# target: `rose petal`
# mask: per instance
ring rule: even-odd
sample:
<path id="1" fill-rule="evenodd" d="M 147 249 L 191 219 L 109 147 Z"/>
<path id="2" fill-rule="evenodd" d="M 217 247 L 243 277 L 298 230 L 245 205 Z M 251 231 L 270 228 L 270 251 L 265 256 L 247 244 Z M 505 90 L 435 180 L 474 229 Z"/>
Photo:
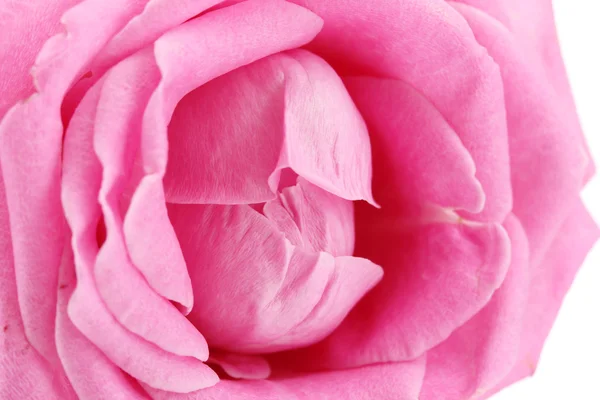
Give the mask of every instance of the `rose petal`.
<path id="1" fill-rule="evenodd" d="M 107 7 L 105 0 L 88 0 L 74 7 L 62 16 L 68 34 L 60 34 L 48 40 L 38 55 L 33 73 L 38 91 L 26 101 L 15 106 L 6 114 L 0 125 L 0 155 L 10 218 L 18 294 L 26 336 L 33 347 L 49 360 L 57 360 L 55 345 L 46 338 L 53 336 L 56 310 L 56 293 L 58 270 L 64 239 L 64 219 L 60 204 L 60 165 L 63 132 L 60 115 L 61 102 L 65 92 L 80 75 L 92 58 L 102 47 L 139 9 L 138 2 L 118 0 Z"/>
<path id="2" fill-rule="evenodd" d="M 173 7 L 171 0 L 146 0 L 144 10 L 134 17 L 115 35 L 109 41 L 94 59 L 92 65 L 90 65 L 88 77 L 79 81 L 66 96 L 65 101 L 68 105 L 78 105 L 88 89 L 100 79 L 109 68 L 143 48 L 150 45 L 164 33 L 222 1 L 223 0 L 178 0 L 177 7 Z"/>
<path id="3" fill-rule="evenodd" d="M 285 188 L 280 197 L 282 205 L 286 208 L 288 214 L 293 220 L 302 237 L 303 247 L 309 250 L 327 252 L 335 256 L 351 256 L 354 250 L 355 235 L 353 209 L 352 202 L 338 197 L 310 183 L 300 177 L 296 186 Z M 265 216 L 270 218 L 272 206 L 268 202 L 264 208 Z"/>
<path id="4" fill-rule="evenodd" d="M 504 83 L 508 126 L 509 130 L 510 160 L 514 198 L 514 213 L 521 221 L 530 241 L 532 263 L 536 264 L 540 260 L 558 229 L 577 199 L 585 177 L 588 161 L 584 154 L 578 127 L 573 128 L 571 118 L 564 118 L 564 102 L 547 83 L 545 75 L 535 62 L 530 62 L 530 52 L 521 46 L 519 40 L 495 20 L 480 11 L 469 6 L 458 4 L 454 5 L 468 21 L 479 42 L 486 47 L 500 67 Z"/>
<path id="5" fill-rule="evenodd" d="M 104 81 L 100 81 L 86 96 L 72 119 L 65 137 L 64 151 L 62 193 L 63 205 L 73 236 L 72 240 L 77 278 L 77 285 L 70 299 L 67 311 L 70 319 L 83 335 L 95 345 L 114 363 L 132 376 L 158 388 L 180 392 L 188 392 L 215 384 L 218 380 L 217 375 L 208 367 L 201 362 L 190 357 L 181 357 L 168 352 L 148 342 L 124 328 L 106 308 L 94 282 L 92 268 L 97 255 L 96 228 L 101 211 L 97 201 L 97 196 L 101 183 L 101 166 L 93 151 L 92 135 L 95 121 L 96 105 L 100 98 L 100 90 Z"/>
<path id="6" fill-rule="evenodd" d="M 46 398 L 77 399 L 59 364 L 54 366 L 47 362 L 29 343 L 25 334 L 18 301 L 13 260 L 9 222 L 9 218 L 2 175 L 0 170 L 0 330 L 0 398 L 9 400 L 30 398 L 41 399 Z"/>
<path id="7" fill-rule="evenodd" d="M 136 189 L 125 217 L 124 228 L 128 247 L 137 264 L 158 265 L 168 265 L 166 256 L 171 253 L 148 251 L 149 244 L 164 243 L 165 233 L 170 239 L 172 230 L 167 216 L 162 180 L 165 171 L 168 148 L 166 127 L 178 101 L 191 90 L 222 74 L 275 52 L 304 43 L 312 38 L 320 26 L 319 18 L 300 7 L 284 2 L 270 0 L 265 2 L 251 1 L 209 13 L 172 30 L 157 41 L 154 46 L 154 52 L 162 77 L 145 110 L 142 125 L 141 158 L 145 175 Z M 156 280 L 160 280 L 160 267 L 151 270 Z M 245 52 L 238 52 L 236 48 L 244 48 Z M 156 260 L 148 259 L 156 255 Z"/>
<path id="8" fill-rule="evenodd" d="M 570 132 L 579 137 L 578 141 L 583 147 L 588 159 L 585 177 L 586 182 L 594 175 L 595 169 L 592 157 L 585 140 L 580 124 L 560 49 L 556 29 L 552 6 L 552 2 L 542 0 L 524 3 L 518 0 L 500 0 L 496 1 L 478 0 L 458 0 L 457 2 L 471 5 L 483 11 L 506 27 L 522 50 L 522 56 L 526 58 L 527 69 L 535 69 L 535 76 L 543 81 L 544 87 L 553 89 L 553 102 L 560 103 L 560 114 L 562 123 Z"/>
<path id="9" fill-rule="evenodd" d="M 2 34 L 0 38 L 0 69 L 2 73 L 0 77 L 0 120 L 4 116 L 5 112 L 17 102 L 31 95 L 35 90 L 30 73 L 30 69 L 44 42 L 61 30 L 60 18 L 63 13 L 82 0 L 64 0 L 49 2 L 45 0 L 32 0 L 27 2 L 17 1 L 2 1 L 1 5 L 0 24 L 2 28 Z"/>
<path id="10" fill-rule="evenodd" d="M 97 398 L 116 399 L 120 398 L 135 399 L 146 399 L 145 393 L 135 381 L 125 375 L 122 370 L 111 361 L 74 326 L 67 313 L 68 300 L 71 296 L 76 283 L 73 261 L 73 254 L 68 245 L 63 253 L 63 261 L 60 272 L 56 329 L 56 341 L 61 362 L 65 369 L 69 378 L 69 382 L 73 385 L 78 397 L 84 399 Z M 45 399 L 49 395 L 45 393 Z"/>
<path id="11" fill-rule="evenodd" d="M 501 222 L 512 208 L 506 123 L 502 82 L 497 66 L 480 45 L 476 42 L 470 29 L 460 14 L 442 0 L 415 0 L 395 1 L 363 0 L 293 0 L 318 14 L 325 22 L 323 29 L 307 48 L 321 56 L 343 75 L 365 75 L 402 80 L 424 96 L 441 114 L 455 131 L 475 162 L 477 168 L 476 175 L 486 195 L 485 209 L 477 215 L 467 215 L 471 219 Z"/>
<path id="12" fill-rule="evenodd" d="M 165 183 L 168 201 L 178 203 L 229 204 L 257 203 L 272 200 L 278 187 L 280 170 L 289 167 L 312 183 L 340 197 L 351 200 L 365 199 L 374 204 L 370 190 L 371 172 L 370 146 L 366 127 L 339 77 L 322 59 L 305 51 L 295 50 L 265 58 L 214 80 L 192 92 L 178 105 L 171 122 L 169 135 L 170 153 Z"/>
<path id="13" fill-rule="evenodd" d="M 338 325 L 349 310 L 382 276 L 379 267 L 365 260 L 348 266 L 329 254 L 310 252 L 291 245 L 269 220 L 248 206 L 210 206 L 169 204 L 169 212 L 187 262 L 194 289 L 195 305 L 189 317 L 205 336 L 211 346 L 236 351 L 251 352 L 270 352 L 312 343 L 323 338 Z"/>
<path id="14" fill-rule="evenodd" d="M 231 400 L 337 400 L 341 399 L 364 400 L 412 400 L 417 399 L 423 377 L 425 367 L 424 358 L 410 362 L 373 365 L 354 369 L 309 374 L 293 378 L 250 381 L 223 381 L 214 387 L 185 395 L 179 395 L 145 388 L 155 400 L 220 400 L 224 398 Z"/>
<path id="15" fill-rule="evenodd" d="M 344 80 L 347 88 L 368 125 L 374 153 L 375 183 L 376 196 L 383 205 L 395 208 L 404 213 L 410 213 L 411 206 L 432 203 L 445 207 L 457 208 L 473 212 L 480 212 L 484 205 L 485 197 L 480 183 L 475 177 L 475 163 L 455 132 L 435 107 L 412 87 L 398 80 L 363 77 L 349 77 Z"/>
<path id="16" fill-rule="evenodd" d="M 427 352 L 427 369 L 419 400 L 458 400 L 469 399 L 492 388 L 510 371 L 517 359 L 522 327 L 526 311 L 523 306 L 526 302 L 529 289 L 529 255 L 527 238 L 523 229 L 517 218 L 510 215 L 504 224 L 512 245 L 512 260 L 506 277 L 501 287 L 495 292 L 490 301 L 477 315 L 457 330 L 445 342 Z"/>
<path id="17" fill-rule="evenodd" d="M 271 369 L 269 364 L 263 357 L 256 355 L 250 355 L 231 353 L 218 352 L 212 351 L 210 357 L 209 362 L 215 363 L 221 367 L 230 377 L 237 379 L 250 379 L 254 380 L 259 379 L 267 379 L 271 373 Z"/>
<path id="18" fill-rule="evenodd" d="M 469 222 L 446 223 L 434 222 L 402 230 L 403 226 L 393 227 L 391 219 L 384 222 L 390 228 L 386 231 L 376 227 L 369 232 L 363 224 L 377 224 L 377 219 L 371 218 L 365 221 L 357 220 L 357 254 L 376 262 L 384 269 L 385 278 L 354 308 L 340 326 L 327 339 L 308 349 L 301 349 L 281 356 L 288 363 L 302 369 L 334 369 L 354 367 L 372 363 L 409 360 L 417 357 L 445 340 L 456 329 L 478 312 L 488 301 L 503 280 L 509 263 L 510 243 L 504 230 L 499 224 L 484 224 Z"/>
<path id="19" fill-rule="evenodd" d="M 503 388 L 534 373 L 545 341 L 555 320 L 565 295 L 569 289 L 578 270 L 589 251 L 600 236 L 600 230 L 580 200 L 563 223 L 542 261 L 536 265 L 532 266 L 529 283 L 529 296 L 525 306 L 524 324 L 520 333 L 520 343 L 517 362 L 509 374 L 495 387 L 482 394 L 478 399 L 486 398 Z"/>

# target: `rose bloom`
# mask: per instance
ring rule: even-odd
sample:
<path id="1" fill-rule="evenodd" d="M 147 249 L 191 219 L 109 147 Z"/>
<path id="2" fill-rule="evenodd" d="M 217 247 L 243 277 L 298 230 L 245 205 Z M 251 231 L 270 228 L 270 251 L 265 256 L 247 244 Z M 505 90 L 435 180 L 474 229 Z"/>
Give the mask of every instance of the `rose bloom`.
<path id="1" fill-rule="evenodd" d="M 0 399 L 273 399 L 332 399 L 449 400 L 482 399 L 534 372 L 543 345 L 565 293 L 599 232 L 578 196 L 594 170 L 579 126 L 558 47 L 550 1 L 334 0 L 0 0 L 0 177 L 0 329 Z"/>

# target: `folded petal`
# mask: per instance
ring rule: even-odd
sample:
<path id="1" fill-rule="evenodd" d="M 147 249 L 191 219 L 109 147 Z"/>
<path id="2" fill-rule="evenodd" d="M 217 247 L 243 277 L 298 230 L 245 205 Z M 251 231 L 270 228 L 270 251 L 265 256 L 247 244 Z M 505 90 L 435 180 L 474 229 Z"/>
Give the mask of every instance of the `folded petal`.
<path id="1" fill-rule="evenodd" d="M 388 226 L 387 231 L 378 226 L 369 231 L 361 229 L 360 220 L 357 220 L 357 254 L 378 263 L 384 269 L 384 278 L 350 313 L 340 326 L 323 341 L 310 348 L 293 351 L 286 355 L 289 364 L 295 365 L 301 369 L 333 369 L 353 367 L 372 363 L 400 361 L 413 359 L 446 340 L 451 333 L 481 310 L 504 279 L 510 258 L 510 242 L 502 226 L 495 224 L 483 224 L 458 220 L 454 223 L 434 222 L 412 227 L 403 231 L 401 226 L 394 227 L 391 220 L 384 221 Z M 378 220 L 371 218 L 365 224 L 376 225 Z"/>
<path id="2" fill-rule="evenodd" d="M 342 399 L 365 400 L 417 400 L 425 368 L 425 359 L 421 358 L 412 362 L 372 365 L 354 369 L 308 374 L 298 377 L 279 379 L 251 381 L 223 381 L 211 388 L 183 395 L 164 392 L 145 387 L 154 400 L 220 400 L 225 398 L 229 400 L 337 400 Z"/>
<path id="3" fill-rule="evenodd" d="M 63 169 L 62 196 L 65 214 L 73 235 L 72 242 L 77 280 L 77 284 L 67 308 L 68 317 L 79 331 L 105 354 L 108 359 L 133 377 L 155 387 L 180 392 L 188 392 L 215 384 L 218 380 L 217 375 L 207 366 L 200 361 L 190 357 L 182 357 L 166 351 L 136 335 L 115 320 L 115 316 L 108 311 L 96 285 L 93 269 L 98 253 L 98 245 L 96 241 L 96 230 L 101 211 L 97 200 L 102 178 L 102 167 L 93 149 L 93 135 L 95 118 L 103 81 L 101 80 L 86 96 L 73 117 L 65 137 Z M 123 316 L 127 310 L 121 309 L 117 316 Z M 110 278 L 114 281 L 121 281 L 113 277 L 121 275 L 117 273 Z M 137 328 L 144 329 L 148 326 L 142 324 Z M 174 314 L 182 318 L 181 314 L 174 310 Z M 122 298 L 113 298 L 118 302 Z"/>
<path id="4" fill-rule="evenodd" d="M 565 103 L 547 82 L 546 75 L 537 62 L 531 62 L 531 54 L 511 32 L 488 15 L 470 6 L 455 4 L 457 8 L 469 23 L 478 41 L 485 46 L 500 68 L 504 84 L 510 151 L 510 163 L 514 202 L 513 212 L 521 221 L 529 237 L 532 263 L 538 263 L 570 210 L 577 201 L 579 192 L 583 184 L 589 160 L 585 155 L 585 149 L 580 137 L 578 125 L 574 126 L 572 119 L 565 111 Z"/>
<path id="5" fill-rule="evenodd" d="M 320 27 L 321 21 L 313 14 L 297 6 L 284 2 L 271 0 L 266 2 L 250 1 L 205 14 L 170 31 L 155 42 L 153 50 L 161 75 L 161 81 L 151 97 L 142 117 L 141 162 L 145 174 L 135 190 L 124 220 L 124 228 L 128 248 L 137 265 L 159 266 L 147 269 L 159 280 L 161 266 L 168 265 L 169 255 L 177 248 L 167 214 L 162 179 L 165 171 L 168 152 L 167 125 L 178 102 L 189 92 L 214 78 L 239 67 L 276 52 L 300 45 L 311 39 Z M 150 243 L 163 243 L 155 250 L 147 251 Z M 245 52 L 238 52 L 237 48 L 244 48 Z M 165 246 L 173 249 L 163 252 Z"/>
<path id="6" fill-rule="evenodd" d="M 63 15 L 62 20 L 68 32 L 57 35 L 47 41 L 38 55 L 33 71 L 37 92 L 26 101 L 18 104 L 7 113 L 0 124 L 0 155 L 10 218 L 18 294 L 25 331 L 31 345 L 49 360 L 57 360 L 55 345 L 46 338 L 53 336 L 56 307 L 56 292 L 58 271 L 64 238 L 64 218 L 60 203 L 60 167 L 63 132 L 60 113 L 61 102 L 66 91 L 80 76 L 93 57 L 108 41 L 139 9 L 138 2 L 119 0 L 107 7 L 104 0 L 89 0 L 75 6 Z"/>
<path id="7" fill-rule="evenodd" d="M 525 303 L 525 313 L 519 336 L 520 342 L 517 361 L 511 371 L 499 384 L 482 394 L 482 398 L 486 398 L 504 387 L 509 385 L 534 373 L 545 341 L 555 320 L 563 300 L 587 254 L 596 242 L 600 236 L 600 230 L 580 200 L 564 222 L 553 240 L 551 245 L 540 263 L 531 266 L 528 298 Z"/>
<path id="8" fill-rule="evenodd" d="M 405 213 L 410 213 L 410 208 L 424 204 L 437 204 L 441 206 L 475 212 L 481 211 L 485 201 L 485 195 L 480 183 L 475 177 L 476 167 L 471 156 L 457 135 L 439 111 L 424 97 L 413 88 L 399 80 L 365 77 L 348 77 L 344 81 L 354 101 L 368 124 L 373 151 L 374 167 L 375 171 L 374 184 L 375 195 L 384 207 L 393 207 Z"/>
<path id="9" fill-rule="evenodd" d="M 524 305 L 527 301 L 530 280 L 529 271 L 529 255 L 527 238 L 523 229 L 517 218 L 510 214 L 504 224 L 511 242 L 511 263 L 505 279 L 488 304 L 468 322 L 457 330 L 444 342 L 427 353 L 426 373 L 419 400 L 458 400 L 469 399 L 487 391 L 498 383 L 512 368 L 517 360 L 520 341 L 525 314 Z"/>
<path id="10" fill-rule="evenodd" d="M 245 204 L 263 202 L 274 198 L 282 168 L 290 168 L 310 182 L 340 197 L 351 200 L 364 199 L 374 203 L 370 190 L 371 174 L 371 161 L 370 146 L 366 126 L 336 72 L 318 57 L 306 51 L 296 50 L 271 56 L 222 76 L 202 86 L 187 96 L 178 106 L 171 121 L 169 136 L 169 162 L 165 178 L 165 183 L 168 201 L 179 203 Z"/>
<path id="11" fill-rule="evenodd" d="M 221 367 L 231 378 L 238 379 L 267 379 L 271 373 L 271 369 L 268 361 L 259 355 L 251 355 L 212 351 L 210 356 L 209 363 L 214 363 Z"/>
<path id="12" fill-rule="evenodd" d="M 59 286 L 56 328 L 56 341 L 61 362 L 65 369 L 70 382 L 80 399 L 93 399 L 97 398 L 142 400 L 148 398 L 138 384 L 109 359 L 73 325 L 67 313 L 68 302 L 76 283 L 72 251 L 68 245 L 64 252 L 59 279 Z"/>
<path id="13" fill-rule="evenodd" d="M 292 219 L 302 238 L 303 248 L 317 252 L 322 251 L 327 252 L 335 256 L 349 256 L 353 254 L 355 237 L 353 207 L 352 202 L 336 196 L 300 178 L 296 186 L 284 188 L 280 196 L 280 202 Z M 265 215 L 270 218 L 272 208 L 268 202 L 264 208 Z M 282 226 L 284 230 L 285 233 L 286 226 Z"/>
<path id="14" fill-rule="evenodd" d="M 443 0 L 409 0 L 397 1 L 361 0 L 293 0 L 318 14 L 324 21 L 324 28 L 306 48 L 322 57 L 343 75 L 367 75 L 401 80 L 423 95 L 441 114 L 455 131 L 475 162 L 476 175 L 486 195 L 486 203 L 482 212 L 467 218 L 501 222 L 512 208 L 507 132 L 502 83 L 498 67 L 476 40 L 462 16 Z"/>
<path id="15" fill-rule="evenodd" d="M 316 342 L 328 334 L 338 325 L 349 310 L 382 276 L 379 267 L 367 261 L 347 264 L 327 253 L 308 251 L 292 245 L 267 218 L 248 206 L 211 206 L 170 204 L 169 212 L 187 262 L 194 289 L 195 304 L 189 318 L 205 336 L 210 345 L 219 348 L 250 353 L 271 352 Z"/>

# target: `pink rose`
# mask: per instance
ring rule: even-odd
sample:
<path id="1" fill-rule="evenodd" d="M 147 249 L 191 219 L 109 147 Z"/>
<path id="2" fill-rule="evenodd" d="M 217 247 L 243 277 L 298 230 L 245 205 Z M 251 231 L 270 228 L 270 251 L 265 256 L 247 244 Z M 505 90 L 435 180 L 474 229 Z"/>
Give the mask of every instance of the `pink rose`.
<path id="1" fill-rule="evenodd" d="M 594 170 L 581 134 L 556 39 L 550 1 L 482 0 L 244 0 L 0 0 L 0 125 L 1 399 L 16 399 L 332 399 L 457 400 L 486 398 L 505 386 L 533 373 L 544 341 L 573 276 L 599 232 L 578 197 Z"/>

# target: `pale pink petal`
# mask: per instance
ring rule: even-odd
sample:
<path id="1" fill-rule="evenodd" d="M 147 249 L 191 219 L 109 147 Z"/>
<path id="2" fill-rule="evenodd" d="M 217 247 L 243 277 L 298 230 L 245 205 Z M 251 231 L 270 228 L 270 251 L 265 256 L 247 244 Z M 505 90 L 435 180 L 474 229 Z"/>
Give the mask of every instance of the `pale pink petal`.
<path id="1" fill-rule="evenodd" d="M 384 230 L 380 227 L 369 230 L 357 219 L 357 254 L 381 265 L 384 271 L 384 278 L 351 312 L 338 328 L 323 341 L 308 349 L 301 349 L 282 356 L 283 360 L 302 369 L 345 368 L 380 362 L 400 361 L 413 359 L 447 339 L 450 334 L 484 307 L 503 280 L 510 260 L 510 243 L 504 229 L 499 225 L 457 221 L 456 223 L 434 222 L 404 230 L 400 220 L 393 226 L 394 220 L 387 220 L 388 229 Z M 377 224 L 377 220 L 371 219 L 364 224 Z"/>
<path id="2" fill-rule="evenodd" d="M 292 378 L 286 378 L 252 381 L 239 381 L 225 380 L 211 388 L 183 395 L 164 392 L 145 387 L 154 400 L 319 400 L 339 400 L 343 399 L 362 400 L 417 400 L 425 369 L 425 361 L 424 357 L 411 362 L 383 364 L 362 367 L 354 369 L 308 374 Z"/>
<path id="3" fill-rule="evenodd" d="M 254 380 L 259 379 L 267 379 L 271 373 L 271 369 L 269 363 L 261 355 L 251 355 L 212 351 L 209 359 L 209 363 L 214 363 L 221 367 L 230 377 L 237 379 L 250 379 Z"/>
<path id="4" fill-rule="evenodd" d="M 59 285 L 56 327 L 56 340 L 59 356 L 69 378 L 69 382 L 73 385 L 79 399 L 128 399 L 135 400 L 148 398 L 144 392 L 134 380 L 130 378 L 117 366 L 111 361 L 74 326 L 67 313 L 68 301 L 76 284 L 76 280 L 73 262 L 73 254 L 68 245 L 64 252 L 59 279 Z"/>
<path id="5" fill-rule="evenodd" d="M 273 199 L 278 186 L 280 170 L 288 167 L 309 181 L 345 199 L 354 200 L 364 199 L 374 203 L 370 190 L 371 172 L 371 153 L 366 127 L 337 74 L 320 58 L 305 51 L 296 50 L 271 56 L 222 76 L 200 87 L 184 98 L 175 111 L 169 129 L 169 162 L 165 178 L 166 200 L 177 203 L 197 203 L 230 204 L 257 203 Z"/>
<path id="6" fill-rule="evenodd" d="M 96 229 L 101 213 L 97 200 L 98 193 L 101 183 L 101 166 L 93 150 L 94 117 L 104 81 L 100 81 L 86 96 L 72 119 L 65 137 L 62 190 L 63 208 L 73 234 L 72 242 L 74 253 L 77 278 L 77 285 L 68 305 L 68 316 L 77 329 L 106 355 L 108 359 L 129 374 L 155 387 L 180 392 L 187 392 L 215 384 L 219 379 L 212 370 L 201 362 L 190 357 L 181 357 L 166 351 L 148 342 L 124 328 L 105 307 L 94 282 L 92 268 L 97 256 Z M 174 311 L 175 315 L 181 316 L 178 312 Z"/>
<path id="7" fill-rule="evenodd" d="M 249 206 L 211 206 L 170 204 L 169 212 L 187 262 L 194 289 L 195 305 L 189 317 L 204 335 L 211 346 L 232 351 L 254 352 L 271 352 L 316 342 L 332 331 L 356 302 L 381 278 L 380 268 L 366 260 L 340 264 L 337 259 L 327 253 L 310 252 L 291 245 L 269 220 Z"/>
<path id="8" fill-rule="evenodd" d="M 529 272 L 529 255 L 527 238 L 523 229 L 516 217 L 509 215 L 504 225 L 511 241 L 512 247 L 511 263 L 506 277 L 502 285 L 494 294 L 491 300 L 478 314 L 457 330 L 445 342 L 427 352 L 427 369 L 419 400 L 464 400 L 485 392 L 497 384 L 511 369 L 517 360 L 519 346 L 526 309 L 522 306 L 527 302 L 530 281 Z"/>
<path id="9" fill-rule="evenodd" d="M 314 251 L 324 251 L 336 256 L 351 256 L 354 250 L 355 234 L 353 208 L 352 202 L 336 196 L 300 178 L 296 186 L 285 188 L 280 196 L 281 201 L 294 221 L 302 236 L 304 248 Z M 268 208 L 268 202 L 265 206 L 265 215 L 269 217 Z"/>
<path id="10" fill-rule="evenodd" d="M 92 58 L 102 47 L 139 9 L 139 2 L 122 0 L 112 2 L 109 8 L 104 0 L 89 0 L 76 6 L 63 15 L 62 20 L 68 33 L 60 34 L 48 40 L 38 55 L 33 73 L 38 92 L 9 111 L 0 124 L 0 153 L 10 219 L 18 293 L 25 332 L 32 346 L 48 359 L 56 360 L 56 350 L 53 342 L 46 339 L 53 336 L 56 307 L 56 293 L 58 269 L 64 238 L 64 218 L 60 203 L 60 165 L 63 131 L 60 112 L 61 102 L 66 91 L 78 78 Z"/>
<path id="11" fill-rule="evenodd" d="M 556 235 L 543 258 L 538 264 L 532 265 L 530 274 L 528 299 L 525 303 L 525 314 L 519 337 L 520 343 L 517 362 L 512 370 L 496 387 L 492 388 L 479 398 L 486 398 L 501 389 L 521 379 L 534 374 L 545 341 L 551 329 L 564 298 L 588 252 L 600 236 L 600 229 L 589 214 L 583 203 L 579 201 L 572 210 Z"/>
<path id="12" fill-rule="evenodd" d="M 518 0 L 498 0 L 494 1 L 482 0 L 458 0 L 457 2 L 471 5 L 485 12 L 505 26 L 507 30 L 511 32 L 522 51 L 522 55 L 527 58 L 527 67 L 535 69 L 537 78 L 543 79 L 544 86 L 554 92 L 553 101 L 560 103 L 560 114 L 564 127 L 579 137 L 578 142 L 583 146 L 589 162 L 586 169 L 585 178 L 586 183 L 594 175 L 595 167 L 581 128 L 559 45 L 553 12 L 552 2 L 545 0 L 537 0 L 525 2 Z"/>
<path id="13" fill-rule="evenodd" d="M 476 176 L 487 196 L 483 212 L 468 218 L 489 221 L 502 221 L 512 207 L 509 167 L 508 145 L 502 81 L 497 66 L 475 39 L 469 27 L 460 14 L 443 0 L 417 0 L 395 1 L 365 0 L 293 0 L 318 14 L 325 21 L 323 30 L 307 48 L 321 56 L 343 75 L 365 75 L 402 80 L 424 96 L 441 114 L 455 131 L 475 162 Z"/>
<path id="14" fill-rule="evenodd" d="M 8 212 L 2 175 L 0 170 L 0 398 L 4 400 L 38 399 L 57 398 L 68 400 L 76 398 L 75 394 L 65 378 L 60 364 L 53 366 L 42 357 L 35 348 L 31 346 L 26 337 L 18 303 Z M 52 336 L 47 340 L 52 343 Z"/>
<path id="15" fill-rule="evenodd" d="M 521 221 L 529 237 L 532 263 L 539 262 L 568 213 L 577 200 L 579 191 L 583 184 L 589 160 L 585 155 L 585 149 L 580 138 L 578 126 L 573 127 L 571 117 L 565 118 L 564 102 L 548 83 L 545 74 L 537 62 L 531 62 L 531 52 L 521 45 L 521 41 L 497 21 L 477 9 L 456 3 L 457 8 L 470 24 L 479 42 L 486 47 L 499 66 L 503 77 L 509 134 L 510 162 L 514 200 L 513 212 Z"/>
<path id="16" fill-rule="evenodd" d="M 42 46 L 47 39 L 61 31 L 60 18 L 63 13 L 82 0 L 61 0 L 57 1 L 37 0 L 24 1 L 2 0 L 0 4 L 0 23 L 2 30 L 0 37 L 0 81 L 0 120 L 4 116 L 5 112 L 17 102 L 30 96 L 35 90 L 30 71 Z"/>
<path id="17" fill-rule="evenodd" d="M 399 212 L 410 214 L 411 207 L 432 203 L 445 207 L 477 212 L 484 207 L 485 195 L 479 182 L 475 177 L 476 166 L 469 153 L 443 116 L 426 98 L 409 85 L 398 80 L 364 77 L 348 77 L 344 81 L 348 90 L 368 125 L 373 148 L 375 196 L 384 207 L 394 207 Z"/>

